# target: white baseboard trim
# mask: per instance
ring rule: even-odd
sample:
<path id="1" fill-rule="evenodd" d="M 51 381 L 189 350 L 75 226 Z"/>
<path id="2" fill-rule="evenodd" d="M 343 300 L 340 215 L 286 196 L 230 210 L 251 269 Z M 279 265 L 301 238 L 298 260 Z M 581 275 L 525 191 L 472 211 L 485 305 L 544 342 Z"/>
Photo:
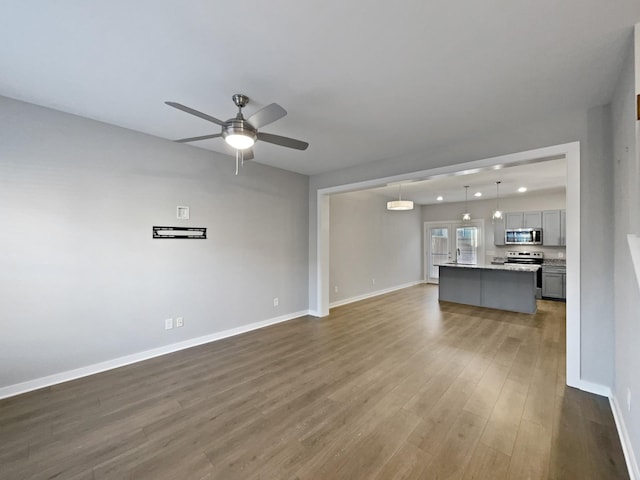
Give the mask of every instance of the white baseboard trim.
<path id="1" fill-rule="evenodd" d="M 381 295 L 406 288 L 425 283 L 424 280 L 417 281 L 376 291 L 352 297 L 334 302 L 330 303 L 329 308 L 332 308 L 340 306 Z"/>
<path id="2" fill-rule="evenodd" d="M 625 458 L 627 466 L 629 472 L 630 480 L 640 480 L 640 471 L 632 446 L 626 426 L 624 422 L 624 415 L 623 417 L 622 412 L 616 396 L 611 396 L 609 399 L 615 422 Z"/>
<path id="3" fill-rule="evenodd" d="M 574 384 L 568 383 L 569 386 L 591 393 L 602 396 L 606 397 L 611 398 L 612 394 L 611 388 L 607 386 L 595 383 L 580 379 L 576 382 Z"/>
<path id="4" fill-rule="evenodd" d="M 132 354 L 106 361 L 28 381 L 0 388 L 0 399 L 6 398 L 83 377 L 135 363 L 177 351 L 208 343 L 298 318 L 310 314 L 309 310 L 304 310 L 257 322 L 199 337 Z"/>
<path id="5" fill-rule="evenodd" d="M 640 472 L 624 420 L 620 406 L 610 387 L 583 380 L 579 380 L 576 384 L 568 385 L 587 392 L 603 396 L 608 397 L 619 437 L 627 466 L 629 472 L 630 480 L 640 480 Z"/>

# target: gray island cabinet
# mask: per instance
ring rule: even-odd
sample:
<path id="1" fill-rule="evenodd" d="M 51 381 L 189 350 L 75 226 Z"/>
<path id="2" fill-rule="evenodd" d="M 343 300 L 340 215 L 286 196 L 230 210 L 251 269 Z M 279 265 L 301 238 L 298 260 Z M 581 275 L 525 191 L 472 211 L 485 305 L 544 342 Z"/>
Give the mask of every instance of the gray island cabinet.
<path id="1" fill-rule="evenodd" d="M 530 314 L 536 313 L 536 273 L 540 266 L 536 265 L 489 265 L 483 266 L 455 264 L 442 264 L 439 269 L 439 300 Z"/>

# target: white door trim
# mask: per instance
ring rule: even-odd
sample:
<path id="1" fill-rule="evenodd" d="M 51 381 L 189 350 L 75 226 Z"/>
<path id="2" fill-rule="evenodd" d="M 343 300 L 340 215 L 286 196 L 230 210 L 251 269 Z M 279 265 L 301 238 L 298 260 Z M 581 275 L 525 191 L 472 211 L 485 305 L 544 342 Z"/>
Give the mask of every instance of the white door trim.
<path id="1" fill-rule="evenodd" d="M 316 291 L 309 292 L 309 298 L 317 302 L 314 313 L 321 317 L 329 315 L 329 221 L 330 217 L 329 196 L 333 194 L 382 186 L 388 183 L 446 175 L 479 169 L 496 168 L 512 165 L 537 162 L 554 158 L 567 158 L 567 164 L 567 338 L 566 342 L 567 352 L 567 384 L 589 391 L 585 382 L 581 381 L 580 364 L 581 353 L 580 336 L 580 176 L 580 142 L 572 142 L 564 144 L 451 165 L 377 179 L 318 189 L 316 193 L 317 197 L 316 240 L 316 262 L 315 266 L 316 282 Z"/>

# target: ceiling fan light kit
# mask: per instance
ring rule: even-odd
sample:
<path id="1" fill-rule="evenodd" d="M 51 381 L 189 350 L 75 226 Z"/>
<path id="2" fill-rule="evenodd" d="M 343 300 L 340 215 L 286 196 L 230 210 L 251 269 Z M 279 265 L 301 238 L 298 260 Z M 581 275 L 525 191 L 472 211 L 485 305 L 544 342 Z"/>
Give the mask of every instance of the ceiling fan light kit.
<path id="1" fill-rule="evenodd" d="M 249 98 L 242 94 L 235 94 L 232 98 L 238 109 L 237 115 L 233 118 L 223 121 L 178 103 L 169 101 L 164 102 L 170 106 L 218 125 L 222 128 L 220 133 L 187 138 L 176 140 L 179 144 L 222 137 L 226 143 L 236 150 L 236 175 L 238 171 L 238 162 L 246 160 L 250 160 L 254 158 L 252 147 L 259 140 L 277 145 L 300 150 L 307 150 L 309 143 L 291 138 L 267 133 L 259 132 L 258 129 L 285 116 L 287 112 L 280 105 L 273 103 L 259 110 L 246 120 L 243 115 L 242 110 L 249 102 Z"/>
<path id="2" fill-rule="evenodd" d="M 255 136 L 247 135 L 243 133 L 231 133 L 224 136 L 226 143 L 237 150 L 244 150 L 251 147 L 255 144 Z"/>

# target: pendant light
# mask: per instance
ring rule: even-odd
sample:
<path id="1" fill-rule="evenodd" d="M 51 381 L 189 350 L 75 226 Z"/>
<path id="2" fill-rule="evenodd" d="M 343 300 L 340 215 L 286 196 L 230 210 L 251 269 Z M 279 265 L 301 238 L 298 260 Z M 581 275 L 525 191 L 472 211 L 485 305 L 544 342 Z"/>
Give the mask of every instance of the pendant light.
<path id="1" fill-rule="evenodd" d="M 399 186 L 399 199 L 394 201 L 387 202 L 387 209 L 395 211 L 406 210 L 412 210 L 414 207 L 414 202 L 407 200 L 402 200 L 402 183 Z"/>
<path id="2" fill-rule="evenodd" d="M 499 223 L 503 221 L 503 212 L 500 210 L 499 205 L 499 186 L 501 182 L 502 181 L 496 181 L 497 201 L 496 205 L 496 209 L 493 213 L 492 218 L 492 222 L 495 223 Z"/>
<path id="3" fill-rule="evenodd" d="M 464 185 L 465 191 L 465 211 L 462 216 L 462 221 L 463 223 L 467 223 L 471 221 L 471 216 L 468 209 L 468 191 L 469 185 Z"/>

